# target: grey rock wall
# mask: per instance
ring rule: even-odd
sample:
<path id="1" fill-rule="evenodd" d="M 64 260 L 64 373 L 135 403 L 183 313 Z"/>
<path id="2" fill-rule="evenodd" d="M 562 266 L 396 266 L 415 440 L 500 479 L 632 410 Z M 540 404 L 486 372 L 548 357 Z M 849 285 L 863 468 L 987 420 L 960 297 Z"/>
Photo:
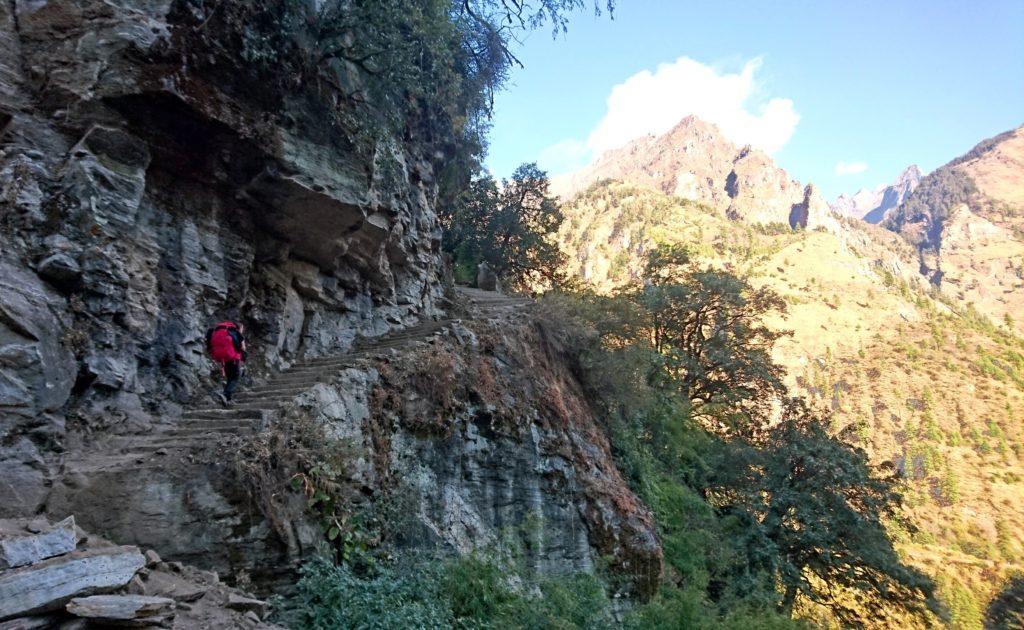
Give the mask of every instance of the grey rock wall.
<path id="1" fill-rule="evenodd" d="M 80 443 L 173 420 L 182 407 L 212 387 L 203 344 L 205 328 L 231 316 L 247 323 L 254 373 L 285 365 L 299 357 L 341 351 L 359 335 L 377 335 L 435 312 L 440 290 L 432 148 L 414 143 L 397 144 L 383 135 L 370 155 L 347 149 L 347 137 L 317 115 L 331 95 L 301 92 L 270 101 L 244 61 L 223 51 L 216 18 L 200 30 L 194 2 L 16 1 L 0 3 L 0 438 L 0 517 L 31 514 L 41 509 L 60 451 L 75 450 Z"/>

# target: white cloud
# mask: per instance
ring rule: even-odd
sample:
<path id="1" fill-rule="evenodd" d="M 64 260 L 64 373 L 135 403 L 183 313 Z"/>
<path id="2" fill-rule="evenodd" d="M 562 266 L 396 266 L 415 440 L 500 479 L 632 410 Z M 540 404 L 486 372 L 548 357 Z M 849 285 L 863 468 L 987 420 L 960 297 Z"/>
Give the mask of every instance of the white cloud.
<path id="1" fill-rule="evenodd" d="M 757 97 L 764 89 L 755 76 L 762 64 L 760 57 L 747 61 L 739 73 L 729 73 L 686 57 L 681 57 L 675 61 L 659 65 L 654 72 L 645 69 L 612 88 L 606 114 L 584 143 L 578 140 L 564 140 L 544 150 L 550 160 L 546 165 L 551 171 L 573 167 L 566 162 L 553 158 L 564 157 L 565 147 L 585 148 L 587 159 L 646 134 L 661 134 L 671 129 L 684 117 L 691 114 L 717 125 L 725 137 L 739 145 L 750 144 L 769 153 L 777 152 L 791 137 L 800 118 L 789 98 L 772 98 L 766 101 Z M 574 161 L 582 161 L 577 154 Z"/>
<path id="2" fill-rule="evenodd" d="M 836 164 L 835 171 L 836 175 L 843 176 L 860 174 L 864 172 L 868 169 L 868 165 L 863 162 L 843 162 L 841 161 Z"/>
<path id="3" fill-rule="evenodd" d="M 563 173 L 579 169 L 586 165 L 590 158 L 590 153 L 585 143 L 575 139 L 566 139 L 544 149 L 537 157 L 538 166 L 552 173 Z"/>

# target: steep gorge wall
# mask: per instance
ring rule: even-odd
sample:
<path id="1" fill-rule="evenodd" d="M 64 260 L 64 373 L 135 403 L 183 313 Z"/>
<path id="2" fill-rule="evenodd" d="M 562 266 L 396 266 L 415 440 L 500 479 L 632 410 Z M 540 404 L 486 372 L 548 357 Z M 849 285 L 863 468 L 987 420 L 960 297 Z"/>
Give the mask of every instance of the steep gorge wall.
<path id="1" fill-rule="evenodd" d="M 219 12 L 192 2 L 17 1 L 0 4 L 0 122 L 3 126 L 0 152 L 0 332 L 0 516 L 31 514 L 40 509 L 60 451 L 87 437 L 137 429 L 175 415 L 209 380 L 202 335 L 209 324 L 231 316 L 245 319 L 257 371 L 350 345 L 357 334 L 375 335 L 435 312 L 440 292 L 434 146 L 412 140 L 399 143 L 382 134 L 369 151 L 359 150 L 331 115 L 331 90 L 300 85 L 288 93 L 274 94 L 232 48 L 238 34 L 229 30 L 232 2 Z"/>

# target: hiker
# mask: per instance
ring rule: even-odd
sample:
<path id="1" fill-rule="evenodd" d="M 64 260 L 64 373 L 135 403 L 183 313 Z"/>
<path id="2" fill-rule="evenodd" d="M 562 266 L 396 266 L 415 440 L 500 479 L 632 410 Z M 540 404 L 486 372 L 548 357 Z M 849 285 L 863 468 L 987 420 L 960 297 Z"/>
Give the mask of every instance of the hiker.
<path id="1" fill-rule="evenodd" d="M 221 364 L 222 374 L 225 379 L 223 392 L 218 395 L 222 403 L 226 406 L 230 405 L 233 394 L 242 374 L 242 363 L 247 359 L 247 354 L 244 336 L 244 325 L 232 321 L 225 321 L 208 330 L 206 335 L 207 349 L 212 359 Z"/>

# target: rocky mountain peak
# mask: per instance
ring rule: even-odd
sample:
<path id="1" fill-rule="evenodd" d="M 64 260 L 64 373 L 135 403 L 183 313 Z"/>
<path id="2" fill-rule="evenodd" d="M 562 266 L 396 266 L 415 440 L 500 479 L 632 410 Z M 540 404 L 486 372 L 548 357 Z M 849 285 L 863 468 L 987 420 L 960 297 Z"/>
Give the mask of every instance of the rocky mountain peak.
<path id="1" fill-rule="evenodd" d="M 893 186 L 899 188 L 907 187 L 914 188 L 919 184 L 922 177 L 923 176 L 919 168 L 916 164 L 912 164 L 902 171 L 896 179 Z"/>
<path id="2" fill-rule="evenodd" d="M 723 135 L 718 126 L 690 114 L 661 136 L 647 135 L 603 154 L 591 165 L 575 173 L 552 179 L 552 191 L 564 199 L 570 199 L 597 181 L 611 179 L 641 186 L 717 208 L 733 219 L 756 223 L 794 223 L 794 216 L 799 214 L 812 227 L 827 219 L 827 205 L 813 188 L 806 196 L 804 185 L 791 179 L 766 153 L 749 145 L 738 147 Z"/>
<path id="3" fill-rule="evenodd" d="M 917 173 L 919 182 L 897 207 L 885 216 L 884 227 L 900 233 L 919 248 L 921 259 L 920 269 L 933 284 L 997 321 L 1015 322 L 1024 307 L 1024 286 L 1019 261 L 1024 259 L 1024 214 L 1020 210 L 1024 205 L 1024 188 L 1021 175 L 1024 170 L 1024 127 L 1019 127 L 983 141 L 968 152 L 922 177 Z M 906 173 L 912 183 L 914 173 Z"/>
<path id="4" fill-rule="evenodd" d="M 892 184 L 881 185 L 871 190 L 863 188 L 853 195 L 843 194 L 836 198 L 830 205 L 832 211 L 845 216 L 863 219 L 869 223 L 876 224 L 880 222 L 894 209 L 902 203 L 918 185 L 922 177 L 921 170 L 915 165 L 910 165 L 899 174 Z"/>

